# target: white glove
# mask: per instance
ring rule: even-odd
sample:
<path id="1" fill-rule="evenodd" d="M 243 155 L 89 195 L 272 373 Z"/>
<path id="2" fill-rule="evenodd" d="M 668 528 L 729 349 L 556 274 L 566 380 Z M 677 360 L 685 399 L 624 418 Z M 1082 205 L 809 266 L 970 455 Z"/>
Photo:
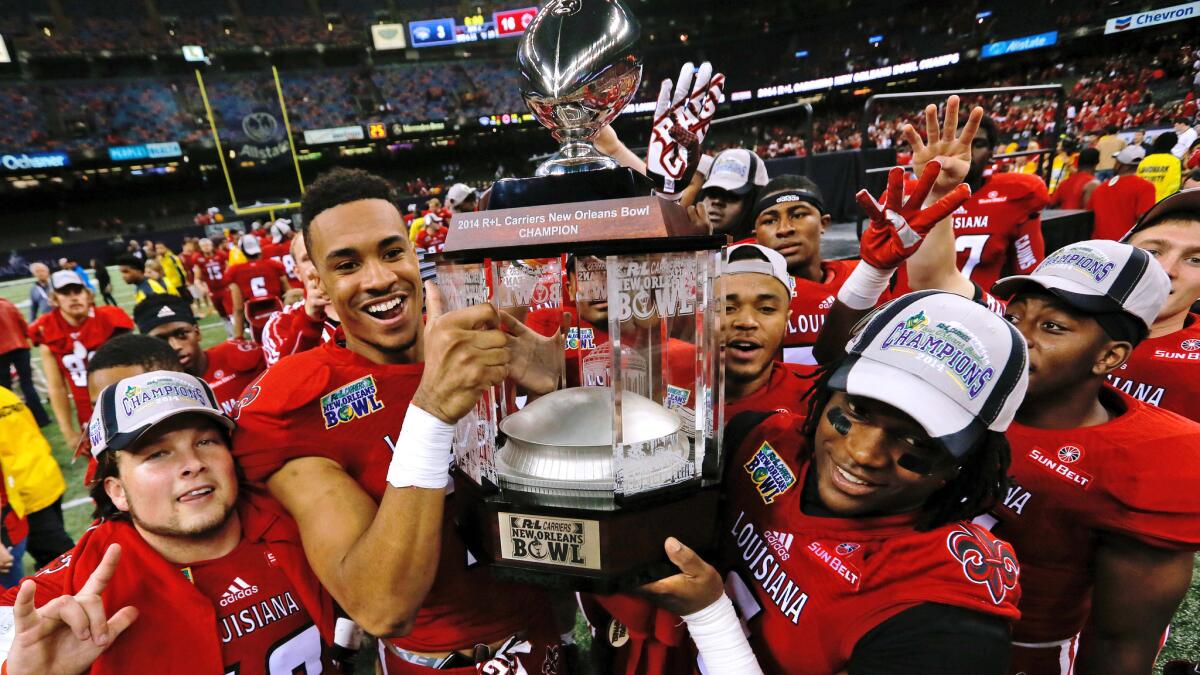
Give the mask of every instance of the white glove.
<path id="1" fill-rule="evenodd" d="M 662 81 L 648 148 L 647 173 L 655 183 L 656 190 L 665 196 L 679 195 L 690 181 L 696 169 L 701 154 L 699 150 L 721 98 L 725 79 L 723 74 L 713 72 L 710 62 L 703 62 L 698 70 L 689 62 L 684 64 L 675 83 L 668 79 Z"/>

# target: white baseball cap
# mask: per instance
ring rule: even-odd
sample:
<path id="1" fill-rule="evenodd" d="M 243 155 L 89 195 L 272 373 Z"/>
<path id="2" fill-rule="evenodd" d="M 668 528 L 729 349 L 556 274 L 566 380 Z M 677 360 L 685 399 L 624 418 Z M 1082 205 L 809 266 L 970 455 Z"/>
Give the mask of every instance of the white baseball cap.
<path id="1" fill-rule="evenodd" d="M 1146 155 L 1145 149 L 1141 146 L 1132 144 L 1113 154 L 1117 162 L 1123 164 L 1138 164 Z"/>
<path id="2" fill-rule="evenodd" d="M 121 450 L 129 447 L 159 423 L 178 414 L 197 413 L 210 417 L 225 429 L 231 431 L 236 423 L 223 413 L 211 389 L 204 381 L 185 373 L 159 370 L 125 378 L 105 388 L 99 396 L 87 428 L 88 440 L 92 457 L 98 457 L 104 450 Z"/>
<path id="3" fill-rule="evenodd" d="M 257 236 L 250 234 L 245 234 L 240 239 L 240 247 L 245 254 L 250 255 L 257 255 L 261 254 L 261 247 Z"/>
<path id="4" fill-rule="evenodd" d="M 51 288 L 56 291 L 70 285 L 74 285 L 87 286 L 80 274 L 72 270 L 60 270 L 55 272 L 51 276 Z"/>
<path id="5" fill-rule="evenodd" d="M 754 153 L 745 149 L 737 148 L 723 151 L 715 157 L 702 190 L 715 187 L 740 195 L 744 195 L 756 187 L 766 186 L 768 178 L 765 162 Z"/>
<path id="6" fill-rule="evenodd" d="M 762 274 L 773 277 L 781 283 L 787 291 L 788 297 L 792 296 L 793 279 L 787 270 L 786 259 L 778 252 L 768 247 L 757 244 L 739 244 L 728 248 L 726 256 L 726 260 L 722 275 L 750 273 Z M 744 252 L 738 256 L 734 253 L 739 251 L 755 251 L 750 254 Z"/>
<path id="7" fill-rule="evenodd" d="M 847 356 L 828 382 L 831 389 L 884 402 L 911 416 L 930 437 L 940 442 L 954 458 L 962 458 L 987 431 L 1004 432 L 1012 421 L 1026 391 L 1028 381 L 1027 344 L 1015 327 L 983 306 L 956 294 L 937 291 L 923 291 L 907 294 L 884 305 L 865 318 L 847 346 Z"/>
<path id="8" fill-rule="evenodd" d="M 291 221 L 285 218 L 279 218 L 274 221 L 270 227 L 269 231 L 273 243 L 280 243 L 286 236 L 292 232 Z"/>
<path id="9" fill-rule="evenodd" d="M 1134 317 L 1149 331 L 1170 292 L 1170 279 L 1160 264 L 1148 253 L 1131 245 L 1108 240 L 1086 240 L 1063 247 L 1046 257 L 1031 274 L 1006 277 L 993 285 L 992 294 L 1003 297 L 1011 296 L 1026 284 L 1035 284 L 1075 308 L 1090 314 L 1125 313 Z"/>
<path id="10" fill-rule="evenodd" d="M 467 185 L 462 183 L 456 183 L 449 188 L 446 194 L 446 205 L 450 207 L 457 207 L 467 199 L 475 194 L 475 191 Z"/>

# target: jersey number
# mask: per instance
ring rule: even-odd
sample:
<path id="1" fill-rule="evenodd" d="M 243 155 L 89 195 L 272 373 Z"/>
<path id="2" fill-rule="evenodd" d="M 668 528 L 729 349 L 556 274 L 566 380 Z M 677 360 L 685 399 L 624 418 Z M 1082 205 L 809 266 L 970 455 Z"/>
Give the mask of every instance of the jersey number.
<path id="1" fill-rule="evenodd" d="M 214 281 L 220 281 L 222 278 L 222 271 L 220 263 L 210 263 L 206 265 L 209 278 Z"/>
<path id="2" fill-rule="evenodd" d="M 269 649 L 265 659 L 267 675 L 319 675 L 323 670 L 321 637 L 316 626 L 311 624 L 299 632 L 281 641 Z M 225 675 L 237 675 L 240 671 L 240 664 L 235 664 Z"/>
<path id="3" fill-rule="evenodd" d="M 64 354 L 61 360 L 64 367 L 75 386 L 87 388 L 87 366 L 93 353 L 85 348 L 79 341 L 75 341 L 72 353 Z"/>
<path id="4" fill-rule="evenodd" d="M 268 293 L 266 289 L 265 278 L 263 277 L 255 277 L 250 280 L 251 289 L 253 297 L 267 297 Z"/>
<path id="5" fill-rule="evenodd" d="M 969 279 L 974 269 L 980 261 L 988 239 L 991 235 L 967 235 L 955 237 L 956 252 L 968 251 L 968 258 L 961 269 L 963 275 Z"/>

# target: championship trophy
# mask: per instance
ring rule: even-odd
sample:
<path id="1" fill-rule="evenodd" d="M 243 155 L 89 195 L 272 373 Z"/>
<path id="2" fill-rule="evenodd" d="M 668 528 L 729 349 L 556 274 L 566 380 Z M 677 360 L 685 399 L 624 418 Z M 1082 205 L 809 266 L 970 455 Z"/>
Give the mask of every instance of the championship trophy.
<path id="1" fill-rule="evenodd" d="M 645 178 L 600 155 L 587 141 L 620 111 L 637 87 L 641 67 L 635 51 L 639 24 L 619 0 L 552 0 L 542 8 L 521 40 L 520 60 L 529 106 L 564 145 L 532 178 L 503 180 L 494 185 L 485 211 L 454 215 L 438 267 L 438 282 L 449 310 L 489 302 L 529 328 L 520 338 L 540 345 L 538 366 L 557 384 L 533 393 L 510 379 L 486 392 L 475 409 L 457 424 L 455 440 L 455 499 L 461 530 L 474 557 L 490 563 L 496 576 L 548 586 L 598 592 L 623 590 L 675 573 L 662 548 L 668 535 L 702 551 L 713 546 L 722 466 L 723 380 L 719 295 L 716 288 L 726 238 L 692 224 L 679 205 L 650 195 Z"/>

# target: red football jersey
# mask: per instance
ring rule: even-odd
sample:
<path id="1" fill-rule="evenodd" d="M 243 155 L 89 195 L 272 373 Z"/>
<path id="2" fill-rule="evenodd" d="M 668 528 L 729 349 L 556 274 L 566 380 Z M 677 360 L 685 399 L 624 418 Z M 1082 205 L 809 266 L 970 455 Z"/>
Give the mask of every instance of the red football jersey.
<path id="1" fill-rule="evenodd" d="M 222 558 L 189 565 L 180 570 L 213 605 L 217 621 L 216 631 L 220 640 L 225 672 L 241 675 L 272 675 L 283 672 L 332 672 L 332 663 L 324 657 L 320 632 L 267 545 L 243 539 L 235 549 Z"/>
<path id="2" fill-rule="evenodd" d="M 291 459 L 318 455 L 336 461 L 378 502 L 386 490 L 386 475 L 406 410 L 419 384 L 424 365 L 378 365 L 344 348 L 335 340 L 283 359 L 250 386 L 242 400 L 234 440 L 235 453 L 249 481 L 263 481 Z M 452 496 L 446 507 L 439 567 L 434 584 L 418 614 L 411 634 L 393 641 L 402 648 L 420 652 L 441 652 L 497 641 L 525 629 L 550 611 L 539 590 L 493 581 L 483 566 L 468 567 L 468 552 L 454 525 Z"/>
<path id="3" fill-rule="evenodd" d="M 1200 422 L 1200 321 L 1196 315 L 1189 314 L 1182 330 L 1160 337 L 1147 339 L 1137 345 L 1127 362 L 1108 377 L 1110 383 L 1116 388 L 1142 401 L 1171 411 L 1196 422 Z"/>
<path id="4" fill-rule="evenodd" d="M 241 291 L 244 301 L 261 298 L 279 297 L 283 294 L 284 290 L 280 283 L 280 276 L 286 276 L 286 270 L 281 262 L 268 258 L 262 258 L 235 265 L 226 270 L 226 284 L 235 284 Z"/>
<path id="5" fill-rule="evenodd" d="M 951 216 L 958 251 L 957 264 L 965 276 L 987 290 L 1002 276 L 1027 273 L 1033 270 L 1044 256 L 1044 242 L 1041 230 L 1041 212 L 1049 200 L 1046 187 L 1039 177 L 1020 173 L 995 173 Z"/>
<path id="6" fill-rule="evenodd" d="M 1130 537 L 1161 549 L 1200 550 L 1200 494 L 1194 489 L 1200 482 L 1200 425 L 1107 388 L 1101 392 L 1110 408 L 1119 407 L 1126 412 L 1104 424 L 1074 429 L 1036 429 L 1013 422 L 1006 433 L 1012 450 L 1011 485 L 1003 502 L 991 516 L 981 516 L 977 523 L 996 523 L 995 532 L 1012 543 L 1022 562 L 1021 620 L 1014 629 L 1013 641 L 1036 643 L 1064 640 L 1081 631 L 1089 612 L 1093 581 L 1090 567 L 1097 543 L 1097 530 Z"/>
<path id="7" fill-rule="evenodd" d="M 806 396 L 813 384 L 813 379 L 806 377 L 816 371 L 816 367 L 794 364 L 774 362 L 770 380 L 767 385 L 749 395 L 735 401 L 725 401 L 725 420 L 729 421 L 737 414 L 748 411 L 765 412 L 775 411 L 786 413 L 804 414 L 806 409 Z"/>
<path id="8" fill-rule="evenodd" d="M 264 326 L 261 338 L 263 352 L 267 367 L 272 366 L 285 356 L 312 348 L 332 338 L 337 326 L 330 322 L 313 322 L 304 311 L 304 302 L 300 301 L 286 306 L 281 310 L 271 315 Z"/>
<path id="9" fill-rule="evenodd" d="M 178 255 L 183 265 L 186 276 L 186 282 L 190 284 L 195 282 L 194 268 L 200 255 L 197 251 L 190 252 L 184 251 Z"/>
<path id="10" fill-rule="evenodd" d="M 858 260 L 827 260 L 820 263 L 824 277 L 820 283 L 793 276 L 792 285 L 791 313 L 783 343 L 783 360 L 792 363 L 815 365 L 816 361 L 812 356 L 812 347 L 816 341 L 817 335 L 841 287 L 859 262 Z"/>
<path id="11" fill-rule="evenodd" d="M 1018 617 L 1018 565 L 1012 547 L 971 522 L 954 522 L 921 533 L 914 529 L 916 513 L 870 518 L 836 518 L 807 516 L 801 507 L 806 475 L 812 469 L 811 452 L 801 434 L 804 417 L 779 413 L 756 427 L 733 453 L 723 488 L 728 501 L 719 534 L 722 566 L 726 572 L 726 589 L 751 632 L 750 643 L 765 673 L 828 675 L 846 670 L 857 642 L 876 626 L 906 610 L 928 602 L 949 605 L 1012 621 Z"/>
<path id="12" fill-rule="evenodd" d="M 261 259 L 271 259 L 281 264 L 285 270 L 290 288 L 304 288 L 303 282 L 297 274 L 295 261 L 290 251 L 290 240 L 277 243 L 265 243 L 261 245 L 262 250 Z"/>
<path id="13" fill-rule="evenodd" d="M 217 293 L 225 286 L 225 272 L 228 260 L 228 252 L 214 249 L 212 256 L 206 256 L 202 253 L 195 254 L 194 261 L 195 265 L 200 267 L 201 279 L 209 289 L 210 293 Z"/>
<path id="14" fill-rule="evenodd" d="M 1156 193 L 1154 184 L 1137 175 L 1124 175 L 1113 177 L 1103 182 L 1093 191 L 1089 208 L 1094 213 L 1093 238 L 1098 239 L 1120 240 L 1133 226 L 1139 217 L 1151 208 L 1156 203 Z"/>
<path id="15" fill-rule="evenodd" d="M 207 368 L 202 379 L 210 385 L 223 411 L 227 414 L 233 414 L 235 406 L 245 389 L 266 367 L 262 349 L 255 343 L 243 340 L 228 340 L 205 351 L 208 361 Z"/>
<path id="16" fill-rule="evenodd" d="M 41 316 L 29 326 L 29 336 L 34 345 L 46 345 L 54 355 L 74 400 L 77 415 L 81 428 L 86 425 L 91 415 L 92 408 L 87 389 L 87 366 L 95 350 L 113 336 L 133 330 L 134 325 L 131 318 L 117 306 L 98 306 L 91 309 L 86 319 L 78 326 L 71 326 L 62 316 L 60 311 L 54 310 Z"/>

